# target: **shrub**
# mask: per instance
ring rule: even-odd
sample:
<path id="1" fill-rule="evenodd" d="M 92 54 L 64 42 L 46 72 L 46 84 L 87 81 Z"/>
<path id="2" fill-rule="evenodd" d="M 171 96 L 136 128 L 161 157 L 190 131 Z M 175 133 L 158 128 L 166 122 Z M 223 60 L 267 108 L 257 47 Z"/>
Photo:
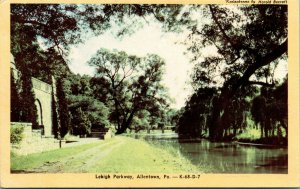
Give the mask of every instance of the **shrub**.
<path id="1" fill-rule="evenodd" d="M 250 141 L 254 141 L 260 139 L 261 135 L 261 133 L 259 129 L 249 128 L 247 129 L 242 133 L 236 136 L 238 137 L 235 137 L 239 140 L 244 140 L 246 139 Z"/>
<path id="2" fill-rule="evenodd" d="M 63 138 L 64 140 L 69 141 L 79 141 L 79 138 L 76 136 L 72 135 L 69 133 L 67 133 Z"/>
<path id="3" fill-rule="evenodd" d="M 24 127 L 19 125 L 13 125 L 15 126 L 11 126 L 10 140 L 12 144 L 20 144 L 21 140 L 22 142 L 23 137 Z"/>

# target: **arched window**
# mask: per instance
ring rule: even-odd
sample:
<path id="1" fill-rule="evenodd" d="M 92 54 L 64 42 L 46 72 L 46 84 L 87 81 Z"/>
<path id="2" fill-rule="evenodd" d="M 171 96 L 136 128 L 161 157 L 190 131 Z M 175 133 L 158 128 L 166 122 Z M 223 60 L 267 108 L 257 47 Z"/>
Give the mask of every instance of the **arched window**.
<path id="1" fill-rule="evenodd" d="M 36 99 L 35 102 L 35 104 L 37 108 L 38 122 L 39 125 L 43 125 L 43 114 L 42 107 L 41 103 L 39 99 Z"/>

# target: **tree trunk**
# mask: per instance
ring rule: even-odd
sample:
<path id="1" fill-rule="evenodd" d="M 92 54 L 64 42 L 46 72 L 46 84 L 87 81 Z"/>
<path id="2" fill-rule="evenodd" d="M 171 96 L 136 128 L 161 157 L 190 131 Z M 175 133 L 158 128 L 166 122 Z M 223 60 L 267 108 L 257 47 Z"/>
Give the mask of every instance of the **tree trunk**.
<path id="1" fill-rule="evenodd" d="M 261 133 L 261 138 L 264 138 L 264 123 L 262 122 L 260 123 Z"/>
<path id="2" fill-rule="evenodd" d="M 133 118 L 136 111 L 137 110 L 133 109 L 130 114 L 127 120 L 124 120 L 123 124 L 121 126 L 117 131 L 116 134 L 121 134 L 125 132 L 127 128 L 129 128 L 131 124 Z"/>
<path id="3" fill-rule="evenodd" d="M 214 100 L 213 105 L 212 114 L 212 118 L 209 127 L 209 138 L 213 140 L 220 140 L 223 138 L 224 134 L 224 128 L 229 128 L 226 121 L 225 121 L 228 115 L 227 110 L 228 105 L 232 98 L 232 95 L 230 94 L 234 94 L 227 88 L 223 88 L 223 90 L 218 98 Z"/>

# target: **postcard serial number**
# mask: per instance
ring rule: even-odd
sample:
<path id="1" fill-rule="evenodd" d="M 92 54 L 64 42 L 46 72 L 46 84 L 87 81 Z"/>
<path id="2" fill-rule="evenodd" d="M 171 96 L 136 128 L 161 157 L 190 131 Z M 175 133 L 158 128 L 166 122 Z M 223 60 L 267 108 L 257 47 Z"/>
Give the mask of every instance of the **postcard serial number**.
<path id="1" fill-rule="evenodd" d="M 180 176 L 177 178 L 182 179 L 199 179 L 200 178 L 200 174 L 186 174 L 182 175 L 178 175 Z"/>

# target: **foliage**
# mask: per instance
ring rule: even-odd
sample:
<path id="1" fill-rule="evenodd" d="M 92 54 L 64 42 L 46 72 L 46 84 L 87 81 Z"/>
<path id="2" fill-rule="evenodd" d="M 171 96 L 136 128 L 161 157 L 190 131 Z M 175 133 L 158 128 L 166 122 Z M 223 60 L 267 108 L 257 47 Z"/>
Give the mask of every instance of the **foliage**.
<path id="1" fill-rule="evenodd" d="M 268 138 L 272 134 L 274 138 L 275 131 L 276 129 L 278 137 L 282 137 L 281 128 L 285 129 L 286 134 L 287 132 L 287 111 L 288 113 L 287 106 L 288 108 L 287 101 L 287 78 L 282 84 L 276 87 L 269 89 L 262 88 L 260 95 L 254 98 L 252 107 L 251 111 L 254 121 L 258 124 L 260 124 L 261 130 L 261 137 L 265 137 Z"/>
<path id="2" fill-rule="evenodd" d="M 11 122 L 18 122 L 20 119 L 20 98 L 18 89 L 20 89 L 15 81 L 15 77 L 14 79 L 13 74 L 11 70 L 10 83 L 11 96 L 10 111 L 10 116 Z"/>
<path id="3" fill-rule="evenodd" d="M 150 127 L 150 112 L 146 110 L 142 110 L 136 113 L 138 114 L 133 118 L 132 123 L 133 124 L 129 127 L 131 128 L 133 127 L 137 133 L 140 130 L 148 129 L 152 129 Z"/>
<path id="4" fill-rule="evenodd" d="M 20 102 L 20 122 L 27 122 L 32 123 L 32 127 L 34 128 L 38 128 L 37 115 L 37 108 L 35 105 L 35 95 L 33 91 L 33 87 L 30 75 L 29 75 L 25 72 L 21 74 L 21 83 Z"/>
<path id="5" fill-rule="evenodd" d="M 69 111 L 66 96 L 63 87 L 63 81 L 62 79 L 58 79 L 56 85 L 56 90 L 58 102 L 58 106 L 60 123 L 60 137 L 64 137 L 71 129 L 71 116 Z"/>
<path id="6" fill-rule="evenodd" d="M 200 88 L 197 92 L 190 97 L 189 101 L 187 101 L 182 113 L 179 119 L 178 118 L 177 129 L 178 134 L 179 133 L 180 137 L 190 137 L 194 138 L 203 136 L 208 130 L 207 124 L 211 118 L 212 101 L 214 100 L 214 96 L 217 95 L 217 91 L 213 88 Z"/>
<path id="7" fill-rule="evenodd" d="M 189 15 L 186 12 L 185 16 L 176 21 L 177 15 L 181 15 L 182 6 L 178 5 L 173 5 L 169 6 L 165 5 L 110 5 L 106 4 L 100 5 L 86 5 L 32 4 L 13 4 L 11 7 L 11 34 L 12 38 L 11 42 L 12 52 L 16 59 L 17 68 L 23 73 L 25 72 L 34 77 L 46 82 L 51 83 L 51 76 L 54 76 L 57 80 L 68 77 L 73 77 L 64 59 L 68 53 L 70 45 L 80 43 L 85 37 L 81 34 L 91 31 L 97 35 L 116 25 L 125 24 L 124 27 L 120 27 L 117 36 L 132 33 L 138 26 L 137 22 L 138 18 L 148 16 L 159 21 L 164 23 L 165 29 L 174 30 L 179 30 L 178 25 L 173 25 L 174 21 L 182 24 L 188 22 Z M 76 81 L 73 81 L 71 92 L 65 91 L 71 95 L 67 94 L 68 104 L 72 108 L 75 103 L 82 105 L 82 111 L 89 111 L 88 116 L 90 120 L 96 124 L 108 125 L 106 118 L 110 111 L 104 107 L 112 105 L 102 104 L 106 101 L 99 97 L 95 104 L 91 97 L 88 102 L 96 107 L 89 107 L 94 110 L 90 111 L 84 104 L 88 101 L 80 102 L 78 101 L 81 97 L 90 95 L 92 91 L 84 89 L 84 83 L 81 83 L 82 91 L 76 91 Z M 63 99 L 60 100 L 59 108 L 63 115 L 68 117 L 67 107 Z M 151 106 L 153 112 L 157 112 L 159 104 Z M 64 125 L 68 125 L 68 119 L 62 121 Z M 67 126 L 62 126 L 66 129 L 63 133 L 67 133 Z M 53 115 L 59 119 L 60 115 Z M 144 82 L 142 77 L 139 82 Z M 152 72 L 148 68 L 149 75 Z M 139 101 L 137 97 L 134 101 Z M 152 56 L 151 58 L 156 59 Z"/>
<path id="8" fill-rule="evenodd" d="M 10 127 L 10 142 L 13 144 L 20 144 L 23 138 L 24 126 L 18 125 L 14 125 Z"/>
<path id="9" fill-rule="evenodd" d="M 18 70 L 22 73 L 26 71 L 28 74 L 45 82 L 50 83 L 53 81 L 51 79 L 53 75 L 56 79 L 66 76 L 71 73 L 66 63 L 58 53 L 52 48 L 45 50 L 41 49 L 40 45 L 37 40 L 31 36 L 24 36 L 29 38 L 27 42 L 23 39 L 17 40 L 19 36 L 17 35 L 25 35 L 22 30 L 17 30 L 12 39 L 11 45 L 12 49 L 11 51 L 15 58 L 16 62 L 16 66 Z M 17 49 L 20 48 L 21 50 Z"/>
<path id="10" fill-rule="evenodd" d="M 73 134 L 78 135 L 82 135 L 89 134 L 91 131 L 91 123 L 88 118 L 88 115 L 79 108 L 74 111 L 72 115 L 72 124 L 74 124 L 73 127 Z"/>
<path id="11" fill-rule="evenodd" d="M 43 38 L 45 43 L 44 45 L 47 47 L 54 47 L 61 53 L 63 53 L 62 48 L 67 48 L 68 44 L 72 44 L 76 43 L 80 41 L 79 35 L 80 29 L 77 21 L 75 17 L 78 10 L 78 6 L 74 5 L 68 5 L 50 4 L 46 5 L 40 4 L 14 4 L 11 8 L 11 22 L 12 27 L 20 26 L 21 27 L 25 26 L 26 27 L 22 30 L 25 37 L 23 39 L 30 37 L 36 39 L 39 37 Z M 25 43 L 18 43 L 18 45 L 28 45 Z M 20 52 L 24 48 L 19 47 Z"/>
<path id="12" fill-rule="evenodd" d="M 266 112 L 265 114 L 266 106 L 266 99 L 263 97 L 257 96 L 259 97 L 257 97 L 253 100 L 253 104 L 251 110 L 251 112 L 255 122 L 258 123 L 263 122 L 266 118 L 265 116 Z M 264 123 L 260 123 L 262 124 Z"/>
<path id="13" fill-rule="evenodd" d="M 64 81 L 64 89 L 66 92 L 66 96 L 68 103 L 69 110 L 73 117 L 78 113 L 75 113 L 81 109 L 87 116 L 87 118 L 91 124 L 91 127 L 108 127 L 109 123 L 108 118 L 110 110 L 103 102 L 93 97 L 99 93 L 92 88 L 91 79 L 89 76 L 83 75 L 85 76 L 75 75 L 71 75 Z M 74 119 L 72 119 L 72 125 L 74 125 Z"/>
<path id="14" fill-rule="evenodd" d="M 69 133 L 65 134 L 67 135 L 64 135 L 63 139 L 66 141 L 70 141 L 74 142 L 75 141 L 79 141 L 79 138 L 78 137 L 73 135 Z"/>
<path id="15" fill-rule="evenodd" d="M 247 139 L 251 141 L 253 141 L 257 140 L 261 138 L 261 134 L 260 130 L 253 128 L 247 128 L 244 132 L 236 136 L 238 137 L 235 137 L 239 140 L 243 140 Z"/>
<path id="16" fill-rule="evenodd" d="M 243 6 L 237 7 L 238 11 L 229 6 L 224 6 L 211 5 L 204 7 L 205 16 L 211 20 L 201 26 L 194 26 L 190 36 L 198 40 L 187 41 L 187 44 L 192 52 L 193 60 L 197 65 L 193 76 L 195 84 L 199 85 L 203 81 L 203 85 L 214 84 L 220 85 L 220 80 L 224 82 L 232 81 L 229 84 L 234 91 L 242 85 L 254 84 L 252 80 L 247 80 L 253 75 L 258 79 L 272 76 L 271 71 L 265 69 L 274 69 L 274 67 L 263 67 L 267 65 L 275 64 L 277 58 L 282 58 L 287 59 L 284 55 L 287 49 L 287 6 L 271 6 L 267 5 L 257 6 Z M 218 53 L 206 55 L 201 53 L 208 47 L 215 49 Z M 263 75 L 259 73 L 261 69 L 265 70 Z M 199 51 L 192 51 L 195 48 L 199 49 Z M 204 56 L 204 60 L 199 59 Z"/>
<path id="17" fill-rule="evenodd" d="M 95 66 L 97 70 L 97 74 L 93 80 L 94 88 L 101 90 L 103 89 L 104 94 L 96 94 L 96 98 L 100 99 L 106 99 L 107 104 L 111 109 L 110 120 L 116 124 L 116 129 L 118 134 L 124 133 L 126 129 L 130 127 L 135 114 L 142 110 L 146 110 L 150 112 L 150 114 L 155 113 L 159 110 L 159 106 L 165 105 L 166 101 L 164 97 L 166 94 L 163 87 L 160 83 L 162 78 L 164 62 L 161 58 L 156 55 L 148 55 L 147 57 L 141 58 L 136 56 L 128 55 L 124 52 L 115 51 L 111 52 L 105 49 L 100 49 L 96 54 L 89 62 L 90 65 Z"/>
<path id="18" fill-rule="evenodd" d="M 222 140 L 228 128 L 239 126 L 241 122 L 234 123 L 235 120 L 241 120 L 243 111 L 236 107 L 246 96 L 239 98 L 239 95 L 248 90 L 250 85 L 260 85 L 266 87 L 274 86 L 277 82 L 274 77 L 274 71 L 280 59 L 286 61 L 287 43 L 287 6 L 271 6 L 267 5 L 257 6 L 240 6 L 234 9 L 230 6 L 214 5 L 202 6 L 203 13 L 207 20 L 201 24 L 190 25 L 191 32 L 185 44 L 188 46 L 188 50 L 192 56 L 192 61 L 195 62 L 195 68 L 192 76 L 194 89 L 206 87 L 221 87 L 220 93 L 214 102 L 211 116 L 213 117 L 209 123 L 210 132 L 209 133 L 211 139 L 218 140 Z M 206 53 L 208 49 L 214 49 L 216 53 Z"/>
<path id="19" fill-rule="evenodd" d="M 63 115 L 57 115 L 68 118 L 69 113 L 73 115 L 72 122 L 78 133 L 89 132 L 90 125 L 97 126 L 106 126 L 114 123 L 118 134 L 122 133 L 132 125 L 151 125 L 177 122 L 177 129 L 179 133 L 194 137 L 198 137 L 208 133 L 211 139 L 220 140 L 229 135 L 235 136 L 237 131 L 245 130 L 247 126 L 248 113 L 251 109 L 250 105 L 253 101 L 251 113 L 253 118 L 257 124 L 261 125 L 262 133 L 273 134 L 284 128 L 287 134 L 287 95 L 285 91 L 287 87 L 287 81 L 283 85 L 275 78 L 274 71 L 278 65 L 287 60 L 287 5 L 250 5 L 235 6 L 213 5 L 184 5 L 120 4 L 76 5 L 43 4 L 37 5 L 13 4 L 11 8 L 11 51 L 15 55 L 17 68 L 28 77 L 20 80 L 30 87 L 29 78 L 33 76 L 50 83 L 52 74 L 57 79 L 63 80 L 60 87 L 60 108 Z M 133 33 L 148 21 L 155 21 L 161 22 L 163 31 L 190 32 L 185 44 L 195 66 L 192 75 L 193 85 L 195 92 L 188 100 L 185 107 L 176 113 L 168 107 L 168 95 L 161 83 L 163 73 L 164 61 L 156 55 L 148 55 L 144 57 L 138 57 L 121 52 L 102 49 L 90 60 L 89 64 L 96 67 L 97 73 L 94 77 L 74 75 L 70 71 L 64 59 L 68 53 L 70 45 L 83 41 L 85 36 L 99 35 L 111 28 L 118 28 L 113 30 L 118 38 Z M 21 110 L 22 114 L 20 119 L 32 120 L 36 113 L 34 108 L 26 113 L 23 108 L 33 102 L 29 91 L 21 90 L 30 98 L 20 99 Z M 65 126 L 64 134 L 70 130 L 68 119 L 62 121 Z M 13 98 L 17 100 L 17 95 L 12 91 Z M 12 113 L 13 120 L 18 116 Z M 80 119 L 75 119 L 74 115 L 78 115 Z M 203 17 L 199 18 L 199 12 Z"/>
<path id="20" fill-rule="evenodd" d="M 147 19 L 154 19 L 164 24 L 164 29 L 170 31 L 181 31 L 180 26 L 191 22 L 191 16 L 188 10 L 181 5 L 174 5 L 134 4 L 95 4 L 91 5 L 61 4 L 13 4 L 11 7 L 11 21 L 13 41 L 12 42 L 14 51 L 22 51 L 22 45 L 27 45 L 38 39 L 43 42 L 43 46 L 47 49 L 55 49 L 63 58 L 68 52 L 70 44 L 76 44 L 84 40 L 83 33 L 91 35 L 94 34 L 98 35 L 102 33 L 113 26 L 119 26 L 116 36 L 121 36 L 126 34 L 130 34 L 137 30 L 144 19 L 139 18 L 151 17 Z"/>

